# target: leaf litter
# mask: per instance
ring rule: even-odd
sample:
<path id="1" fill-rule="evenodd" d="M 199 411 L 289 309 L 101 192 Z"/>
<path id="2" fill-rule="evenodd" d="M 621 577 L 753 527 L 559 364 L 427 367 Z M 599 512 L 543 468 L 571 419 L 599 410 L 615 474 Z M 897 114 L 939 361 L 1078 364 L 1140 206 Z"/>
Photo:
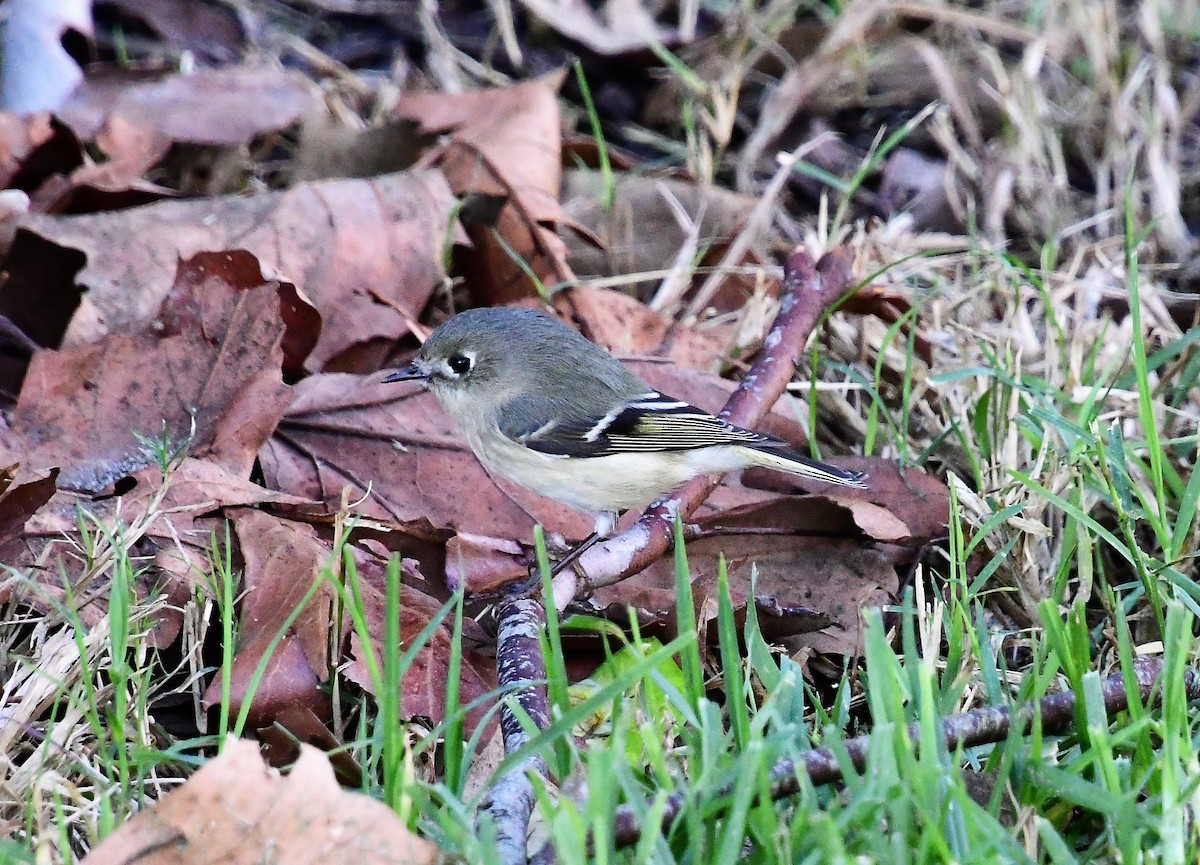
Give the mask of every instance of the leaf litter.
<path id="1" fill-rule="evenodd" d="M 565 320 L 633 363 L 656 388 L 716 411 L 754 350 L 779 287 L 773 271 L 681 322 L 640 296 L 580 284 L 578 273 L 654 284 L 642 271 L 671 269 L 671 250 L 693 241 L 682 224 L 654 249 L 634 216 L 662 198 L 657 179 L 622 171 L 615 188 L 633 204 L 611 212 L 563 204 L 561 79 L 539 79 L 457 95 L 405 92 L 392 104 L 339 65 L 346 45 L 304 52 L 330 116 L 408 118 L 426 134 L 422 167 L 364 181 L 318 181 L 267 192 L 255 177 L 239 195 L 136 204 L 184 190 L 166 167 L 182 143 L 227 149 L 283 139 L 315 101 L 297 76 L 240 71 L 109 85 L 72 129 L 49 117 L 4 118 L 6 182 L 31 194 L 32 213 L 15 217 L 0 305 L 21 346 L 11 378 L 24 384 L 0 434 L 7 477 L 0 501 L 6 562 L 51 589 L 66 575 L 105 579 L 80 550 L 77 507 L 84 506 L 106 525 L 131 524 L 147 596 L 159 588 L 180 605 L 203 586 L 209 538 L 231 522 L 244 581 L 236 697 L 304 585 L 330 567 L 331 531 L 350 500 L 375 535 L 352 543 L 352 556 L 369 579 L 370 638 L 381 636 L 383 558 L 391 548 L 422 550 L 404 563 L 406 636 L 421 631 L 455 582 L 496 588 L 525 571 L 533 522 L 577 539 L 587 522 L 487 477 L 429 397 L 379 383 L 376 372 L 406 358 L 429 327 L 462 305 L 537 301 L 538 289 L 566 287 L 551 298 Z M 1025 26 L 970 11 L 860 4 L 832 24 L 803 22 L 778 37 L 792 64 L 747 126 L 749 138 L 734 155 L 739 198 L 724 202 L 707 185 L 671 180 L 707 243 L 733 241 L 776 151 L 813 146 L 809 171 L 793 173 L 767 238 L 754 238 L 748 268 L 797 238 L 819 251 L 841 240 L 858 253 L 856 274 L 876 281 L 837 316 L 817 335 L 824 353 L 849 368 L 879 362 L 878 398 L 893 406 L 906 380 L 915 379 L 905 433 L 925 447 L 944 425 L 948 390 L 925 380 L 934 359 L 962 361 L 996 336 L 987 302 L 955 295 L 963 219 L 978 213 L 986 243 L 1015 248 L 1054 224 L 1086 270 L 1057 273 L 1059 292 L 1123 284 L 1110 236 L 1114 184 L 1076 187 L 1081 165 L 1137 174 L 1135 204 L 1153 216 L 1152 242 L 1181 258 L 1189 241 L 1170 186 L 1193 183 L 1191 175 L 1167 170 L 1180 160 L 1177 123 L 1149 144 L 1146 164 L 1119 171 L 1084 128 L 1139 128 L 1130 111 L 1161 117 L 1162 103 L 1110 106 L 1061 73 L 1067 23 L 1052 21 L 1043 47 L 1053 62 L 1015 67 L 1007 55 L 1035 38 Z M 736 604 L 755 605 L 769 635 L 791 651 L 853 656 L 861 650 L 859 609 L 893 602 L 925 547 L 944 535 L 950 499 L 943 483 L 918 469 L 898 470 L 889 458 L 842 462 L 872 473 L 869 493 L 809 491 L 768 472 L 728 479 L 698 516 L 699 536 L 690 543 L 696 604 L 710 624 L 717 554 L 730 562 Z M 282 641 L 253 711 L 255 725 L 330 723 L 337 677 L 371 693 L 363 646 L 323 590 Z M 866 434 L 862 392 L 825 370 L 762 425 L 804 449 L 811 403 L 822 443 L 856 447 Z M 922 108 L 934 91 L 947 105 L 869 170 L 847 214 L 860 222 L 811 220 L 805 205 L 872 156 L 876 129 L 861 118 L 882 105 L 900 122 Z M 620 624 L 630 607 L 671 635 L 674 584 L 661 563 L 589 600 Z M 403 686 L 404 717 L 439 718 L 450 636 L 443 626 Z M 1018 604 L 1034 604 L 1039 540 L 1030 536 L 996 574 L 1022 588 Z M 452 83 L 465 69 L 462 50 L 430 36 L 431 76 Z M 172 443 L 190 446 L 165 483 L 142 439 L 164 431 Z M 565 34 L 602 54 L 629 51 L 591 19 Z M 1120 357 L 1133 335 L 1096 343 L 1096 320 L 1082 301 L 1076 340 Z M 463 697 L 471 700 L 495 683 L 487 660 L 472 653 Z M 1025 339 L 1025 369 L 1058 376 L 1050 347 Z M 187 267 L 230 273 L 231 291 L 178 278 Z M 584 266 L 589 222 L 614 253 Z M 927 368 L 907 369 L 888 329 L 895 325 Z M 944 289 L 915 318 L 913 284 Z M 937 452 L 965 477 L 963 447 L 951 441 Z M 1083 109 L 1076 121 L 1049 111 L 1046 94 Z M 959 500 L 982 523 L 991 505 L 979 496 Z M 1154 318 L 1166 341 L 1178 326 L 1167 309 Z M 716 115 L 702 116 L 702 128 L 722 147 Z M 604 110 L 621 117 L 618 88 L 608 88 Z M 724 80 L 713 76 L 707 93 L 716 114 Z M 847 58 L 867 44 L 867 64 L 851 73 Z M 779 52 L 763 52 L 757 73 L 770 76 Z M 88 595 L 89 622 L 99 628 L 102 603 Z M 675 33 L 641 18 L 633 31 Z M 634 153 L 646 140 L 627 135 L 619 144 Z M 999 128 L 1010 128 L 1013 145 L 997 146 Z M 145 106 L 166 103 L 161 123 Z M 980 27 L 992 41 L 964 39 Z M 684 293 L 705 282 L 691 272 Z M 196 97 L 214 112 L 187 109 Z M 940 252 L 936 262 L 907 255 Z"/>

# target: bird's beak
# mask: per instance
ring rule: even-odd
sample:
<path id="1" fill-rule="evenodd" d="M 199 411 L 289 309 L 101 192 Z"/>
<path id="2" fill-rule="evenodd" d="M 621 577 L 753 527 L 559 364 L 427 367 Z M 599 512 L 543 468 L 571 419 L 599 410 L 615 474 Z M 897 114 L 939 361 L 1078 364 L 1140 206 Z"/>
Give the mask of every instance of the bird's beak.
<path id="1" fill-rule="evenodd" d="M 391 373 L 382 381 L 385 383 L 389 383 L 414 380 L 423 382 L 428 380 L 430 373 L 430 369 L 424 363 L 419 360 L 415 360 L 407 366 Z"/>

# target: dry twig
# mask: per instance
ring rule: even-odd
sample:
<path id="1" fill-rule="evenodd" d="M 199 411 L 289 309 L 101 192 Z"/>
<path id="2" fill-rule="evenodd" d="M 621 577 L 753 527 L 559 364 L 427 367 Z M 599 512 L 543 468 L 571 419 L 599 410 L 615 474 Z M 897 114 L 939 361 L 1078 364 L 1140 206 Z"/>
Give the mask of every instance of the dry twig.
<path id="1" fill-rule="evenodd" d="M 1067 690 L 1013 710 L 1004 706 L 984 708 L 946 717 L 942 721 L 942 732 L 948 751 L 1004 741 L 1014 726 L 1024 734 L 1038 718 L 1043 734 L 1063 733 L 1073 725 L 1078 695 Z M 804 774 L 813 785 L 830 783 L 842 779 L 842 766 L 832 749 L 820 747 L 803 754 L 799 760 L 782 760 L 771 769 L 769 781 L 770 799 L 775 801 L 799 792 Z M 1140 700 L 1161 701 L 1161 687 L 1157 688 L 1163 667 L 1162 661 L 1138 659 L 1134 666 Z M 627 805 L 618 808 L 613 825 L 615 847 L 621 847 L 636 843 L 646 828 L 639 824 L 637 812 Z M 1130 705 L 1123 677 L 1118 674 L 1104 679 L 1102 689 L 1105 710 L 1110 715 L 1124 710 Z M 847 740 L 843 745 L 855 770 L 861 772 L 866 768 L 870 735 Z M 687 802 L 684 794 L 676 792 L 668 797 L 660 829 L 669 829 Z M 1185 672 L 1185 687 L 1189 700 L 1200 699 L 1200 671 L 1190 669 Z M 920 739 L 920 728 L 915 724 L 908 728 L 908 735 L 915 748 Z M 720 794 L 729 795 L 733 788 L 726 788 Z"/>
<path id="2" fill-rule="evenodd" d="M 498 615 L 497 662 L 498 678 L 501 689 L 516 688 L 511 698 L 540 731 L 549 727 L 550 708 L 544 683 L 546 676 L 539 635 L 545 627 L 545 612 L 539 599 L 520 598 L 503 603 Z M 494 822 L 500 862 L 513 865 L 527 861 L 526 840 L 528 825 L 536 801 L 530 772 L 545 778 L 547 770 L 543 759 L 535 756 L 521 763 L 502 776 L 491 788 L 483 810 Z M 501 726 L 506 754 L 512 754 L 526 744 L 530 736 L 507 700 L 500 710 Z"/>

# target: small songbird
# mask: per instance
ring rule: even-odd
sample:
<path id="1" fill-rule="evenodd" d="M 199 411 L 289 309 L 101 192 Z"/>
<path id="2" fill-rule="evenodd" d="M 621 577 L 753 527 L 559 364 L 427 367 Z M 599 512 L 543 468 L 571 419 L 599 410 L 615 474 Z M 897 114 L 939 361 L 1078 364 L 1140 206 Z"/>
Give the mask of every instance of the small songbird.
<path id="1" fill-rule="evenodd" d="M 462 312 L 435 329 L 407 368 L 391 373 L 384 382 L 418 380 L 431 391 L 462 430 L 472 450 L 487 470 L 534 492 L 596 516 L 595 533 L 570 555 L 573 560 L 588 545 L 612 533 L 621 511 L 645 507 L 694 477 L 758 466 L 843 486 L 866 488 L 867 475 L 814 461 L 793 452 L 783 440 L 736 426 L 691 405 L 655 391 L 610 354 L 547 314 L 524 308 L 480 308 Z"/>

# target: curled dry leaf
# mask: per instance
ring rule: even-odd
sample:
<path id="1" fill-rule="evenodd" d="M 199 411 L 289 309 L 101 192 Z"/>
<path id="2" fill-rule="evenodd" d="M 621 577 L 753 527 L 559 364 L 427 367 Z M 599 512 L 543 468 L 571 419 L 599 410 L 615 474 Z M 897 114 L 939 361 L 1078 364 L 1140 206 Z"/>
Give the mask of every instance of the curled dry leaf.
<path id="1" fill-rule="evenodd" d="M 475 248 L 467 260 L 468 281 L 481 304 L 494 304 L 533 295 L 534 287 L 526 273 L 526 266 L 545 286 L 572 280 L 575 276 L 567 263 L 567 247 L 555 230 L 560 225 L 581 229 L 564 211 L 559 202 L 561 176 L 561 124 L 556 97 L 563 75 L 557 75 L 508 87 L 453 95 L 429 93 L 403 96 L 395 111 L 396 118 L 417 121 L 424 133 L 444 135 L 445 139 L 422 161 L 442 168 L 455 194 L 502 200 L 497 216 L 467 227 Z"/>
<path id="2" fill-rule="evenodd" d="M 0 111 L 0 188 L 6 189 L 13 188 L 31 192 L 50 175 L 68 173 L 84 163 L 82 146 L 69 129 L 45 113 L 31 114 L 22 116 Z"/>
<path id="3" fill-rule="evenodd" d="M 43 344 L 83 345 L 110 333 L 142 333 L 169 291 L 177 260 L 203 250 L 244 249 L 256 256 L 266 271 L 289 280 L 320 313 L 324 324 L 306 366 L 314 371 L 351 347 L 379 337 L 392 341 L 406 334 L 442 277 L 442 252 L 451 239 L 453 197 L 438 171 L 416 171 L 364 180 L 342 180 L 300 185 L 281 193 L 157 203 L 120 212 L 62 218 L 33 215 L 24 220 L 7 267 L 16 275 L 0 289 L 0 310 L 21 326 L 37 325 Z M 36 294 L 41 304 L 78 307 L 65 333 L 51 331 L 24 299 Z M 80 262 L 47 273 L 47 268 L 64 259 L 66 249 L 84 254 L 87 263 L 75 274 Z"/>
<path id="4" fill-rule="evenodd" d="M 555 296 L 555 303 L 568 319 L 576 322 L 583 334 L 618 357 L 659 357 L 685 369 L 715 372 L 719 367 L 732 334 L 728 327 L 700 329 L 688 326 L 652 310 L 634 298 L 619 291 L 582 288 L 564 290 Z"/>
<path id="5" fill-rule="evenodd" d="M 848 518 L 867 539 L 916 547 L 944 537 L 947 531 L 950 499 L 947 487 L 936 477 L 915 469 L 901 469 L 893 461 L 866 457 L 844 457 L 833 461 L 847 468 L 867 472 L 870 478 L 869 490 L 825 489 L 823 496 L 829 505 L 814 504 L 805 519 L 799 515 L 805 504 L 789 515 L 782 512 L 774 517 L 747 509 L 738 514 L 728 512 L 720 517 L 720 524 L 727 526 L 753 526 L 766 519 L 769 524 L 792 524 L 815 528 L 825 522 L 845 525 Z M 742 482 L 759 490 L 792 493 L 793 497 L 774 500 L 765 507 L 770 508 L 804 500 L 794 498 L 794 494 L 812 491 L 813 487 L 804 480 L 775 472 L 752 470 L 745 473 Z M 841 517 L 833 514 L 834 509 L 843 512 Z"/>
<path id="6" fill-rule="evenodd" d="M 437 849 L 409 832 L 391 808 L 367 796 L 340 789 L 326 755 L 305 744 L 293 769 L 285 777 L 266 766 L 255 743 L 229 738 L 219 756 L 209 761 L 184 783 L 111 834 L 83 860 L 86 865 L 218 865 L 245 865 L 273 861 L 304 865 L 339 861 L 375 865 L 430 865 L 437 860 Z"/>
<path id="7" fill-rule="evenodd" d="M 256 728 L 255 733 L 259 741 L 261 754 L 265 761 L 275 768 L 284 768 L 292 765 L 298 760 L 302 752 L 301 745 L 307 745 L 322 751 L 330 761 L 338 781 L 342 786 L 363 788 L 364 776 L 362 767 L 354 757 L 342 747 L 343 743 L 335 736 L 322 719 L 305 706 L 294 702 L 277 714 L 268 726 Z"/>
<path id="8" fill-rule="evenodd" d="M 53 496 L 58 469 L 54 469 L 39 477 L 20 477 L 17 466 L 9 466 L 0 475 L 0 562 L 10 565 L 17 559 L 26 522 Z"/>
<path id="9" fill-rule="evenodd" d="M 492 593 L 512 584 L 530 579 L 529 569 L 532 559 L 521 545 L 511 540 L 473 534 L 466 532 L 459 532 L 446 543 L 445 572 L 447 585 L 452 591 L 464 586 L 468 596 Z"/>
<path id="10" fill-rule="evenodd" d="M 723 532 L 687 543 L 689 568 L 698 609 L 703 611 L 703 626 L 715 615 L 717 564 L 723 554 L 727 564 L 733 603 L 741 608 L 748 602 L 751 570 L 757 574 L 755 594 L 760 603 L 796 612 L 807 611 L 806 622 L 814 616 L 826 616 L 833 624 L 827 631 L 803 635 L 804 644 L 837 654 L 852 655 L 860 651 L 860 609 L 893 601 L 898 585 L 896 562 L 911 555 L 906 549 L 892 545 L 864 545 L 860 539 L 768 533 L 772 527 L 755 526 L 742 533 Z M 591 602 L 619 624 L 627 620 L 627 608 L 636 609 L 643 622 L 673 621 L 675 604 L 673 564 L 664 558 L 636 576 L 599 591 Z"/>

